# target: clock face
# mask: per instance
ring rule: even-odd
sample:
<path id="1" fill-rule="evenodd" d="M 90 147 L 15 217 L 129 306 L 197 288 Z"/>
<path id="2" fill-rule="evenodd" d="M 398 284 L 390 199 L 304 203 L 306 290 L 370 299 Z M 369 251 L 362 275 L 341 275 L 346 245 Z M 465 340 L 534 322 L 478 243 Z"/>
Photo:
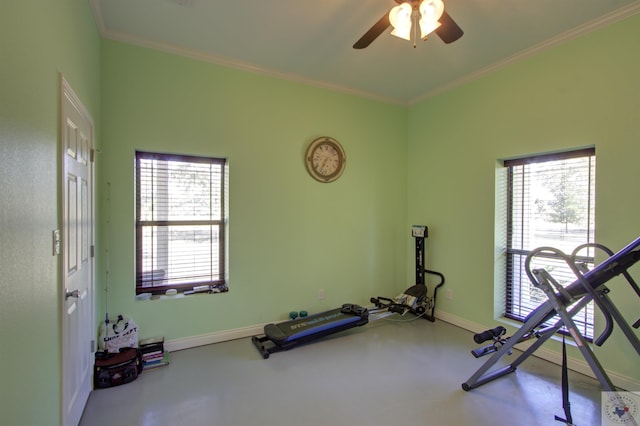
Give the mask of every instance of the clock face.
<path id="1" fill-rule="evenodd" d="M 306 154 L 306 162 L 307 170 L 313 178 L 321 182 L 331 182 L 339 178 L 344 170 L 346 162 L 346 157 L 343 148 L 336 140 L 326 137 L 322 137 L 313 141 L 308 148 Z"/>

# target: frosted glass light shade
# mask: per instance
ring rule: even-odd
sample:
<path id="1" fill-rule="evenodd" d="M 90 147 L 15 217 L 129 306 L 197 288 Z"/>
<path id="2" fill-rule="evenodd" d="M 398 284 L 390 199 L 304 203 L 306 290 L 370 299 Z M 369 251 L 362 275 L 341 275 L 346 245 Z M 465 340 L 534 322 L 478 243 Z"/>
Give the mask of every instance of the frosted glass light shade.
<path id="1" fill-rule="evenodd" d="M 419 8 L 421 18 L 419 22 L 421 30 L 421 38 L 426 38 L 428 34 L 432 32 L 441 25 L 438 21 L 444 12 L 444 6 L 442 0 L 423 0 Z"/>
<path id="2" fill-rule="evenodd" d="M 394 29 L 392 30 L 391 34 L 395 36 L 406 40 L 410 40 L 411 25 L 412 7 L 409 3 L 403 3 L 398 6 L 392 8 L 389 14 L 389 20 Z"/>

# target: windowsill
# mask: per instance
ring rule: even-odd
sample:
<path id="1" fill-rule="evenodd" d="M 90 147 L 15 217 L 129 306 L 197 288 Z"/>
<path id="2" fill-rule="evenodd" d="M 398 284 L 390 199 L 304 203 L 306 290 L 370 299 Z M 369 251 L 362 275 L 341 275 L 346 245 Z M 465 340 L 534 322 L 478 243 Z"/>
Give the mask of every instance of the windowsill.
<path id="1" fill-rule="evenodd" d="M 219 294 L 227 292 L 201 292 L 186 294 L 182 293 L 178 293 L 173 295 L 159 294 L 155 295 L 151 295 L 148 293 L 144 293 L 136 295 L 135 300 L 137 302 L 144 302 L 160 300 L 171 300 L 189 298 L 203 296 L 207 296 Z"/>
<path id="2" fill-rule="evenodd" d="M 179 299 L 187 297 L 187 296 L 181 293 L 177 293 L 179 294 L 171 295 L 159 295 L 151 296 L 153 297 L 149 300 L 168 300 Z"/>

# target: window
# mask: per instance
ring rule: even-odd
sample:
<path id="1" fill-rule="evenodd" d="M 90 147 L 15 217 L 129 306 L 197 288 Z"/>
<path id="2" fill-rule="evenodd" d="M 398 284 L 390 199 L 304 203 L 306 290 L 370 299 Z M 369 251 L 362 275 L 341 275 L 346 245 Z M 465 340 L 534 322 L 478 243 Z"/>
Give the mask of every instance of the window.
<path id="1" fill-rule="evenodd" d="M 547 299 L 543 291 L 533 286 L 527 276 L 524 268 L 526 256 L 534 249 L 543 246 L 555 247 L 569 254 L 580 244 L 594 242 L 595 230 L 594 212 L 595 200 L 595 148 L 557 154 L 545 155 L 505 161 L 507 185 L 506 201 L 507 205 L 506 254 L 506 317 L 521 321 L 534 309 Z M 532 268 L 545 268 L 562 285 L 573 283 L 576 278 L 564 261 L 558 258 L 538 258 L 532 262 Z M 573 318 L 583 335 L 589 339 L 593 338 L 594 330 L 593 302 L 592 302 Z M 580 254 L 581 258 L 589 267 L 593 267 L 593 251 L 584 249 Z"/>
<path id="2" fill-rule="evenodd" d="M 162 154 L 136 151 L 136 293 L 164 293 L 167 289 L 190 290 L 197 286 L 212 286 L 220 291 L 226 291 L 225 264 L 226 207 L 225 203 L 226 167 L 225 159 Z"/>

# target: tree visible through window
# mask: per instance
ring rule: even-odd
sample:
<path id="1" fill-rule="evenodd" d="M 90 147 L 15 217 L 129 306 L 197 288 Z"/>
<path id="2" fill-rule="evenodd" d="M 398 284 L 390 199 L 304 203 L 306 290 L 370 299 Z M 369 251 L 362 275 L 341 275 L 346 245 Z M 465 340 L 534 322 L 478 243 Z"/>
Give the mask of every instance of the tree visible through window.
<path id="1" fill-rule="evenodd" d="M 544 293 L 532 285 L 527 276 L 524 267 L 526 257 L 533 249 L 543 246 L 551 246 L 570 254 L 578 245 L 595 242 L 595 149 L 587 149 L 558 154 L 538 156 L 505 161 L 504 165 L 507 169 L 507 218 L 506 305 L 505 316 L 522 321 L 530 312 L 547 299 Z M 563 260 L 551 258 L 536 258 L 531 267 L 546 269 L 561 284 L 566 286 L 577 279 Z M 588 338 L 593 338 L 594 317 L 592 302 L 573 318 L 581 332 Z M 594 262 L 592 249 L 579 253 L 583 262 L 592 267 Z"/>
<path id="2" fill-rule="evenodd" d="M 198 286 L 208 286 L 222 291 L 226 290 L 225 275 L 225 207 L 226 163 L 224 159 L 136 152 L 136 293 L 160 293 L 169 289 L 190 290 Z"/>

